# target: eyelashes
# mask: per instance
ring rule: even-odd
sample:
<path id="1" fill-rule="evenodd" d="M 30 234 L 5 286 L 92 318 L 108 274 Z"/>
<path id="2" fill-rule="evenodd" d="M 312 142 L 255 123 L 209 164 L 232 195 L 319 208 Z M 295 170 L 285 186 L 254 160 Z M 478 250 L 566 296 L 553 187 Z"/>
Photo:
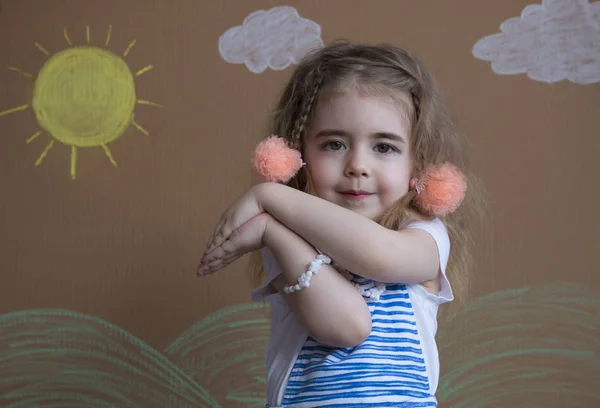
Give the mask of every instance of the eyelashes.
<path id="1" fill-rule="evenodd" d="M 388 143 L 378 143 L 372 148 L 376 153 L 383 154 L 401 153 L 400 149 L 393 145 Z M 324 150 L 329 151 L 341 151 L 347 149 L 343 142 L 335 140 L 331 140 L 326 142 L 321 145 Z"/>

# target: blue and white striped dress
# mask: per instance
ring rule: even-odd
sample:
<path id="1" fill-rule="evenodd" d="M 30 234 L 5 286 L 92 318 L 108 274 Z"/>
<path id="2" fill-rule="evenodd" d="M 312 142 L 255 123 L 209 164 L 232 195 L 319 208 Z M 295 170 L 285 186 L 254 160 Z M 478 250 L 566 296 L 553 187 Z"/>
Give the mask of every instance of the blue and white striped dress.
<path id="1" fill-rule="evenodd" d="M 368 338 L 360 345 L 352 348 L 333 348 L 319 343 L 311 337 L 306 340 L 293 366 L 286 389 L 283 406 L 287 408 L 306 406 L 323 407 L 437 407 L 436 397 L 432 395 L 413 307 L 406 285 L 398 284 L 389 284 L 379 300 L 369 300 L 368 304 L 372 317 L 372 331 Z M 373 281 L 352 274 L 352 280 L 366 289 L 376 286 Z"/>
<path id="2" fill-rule="evenodd" d="M 271 336 L 264 355 L 267 368 L 267 407 L 281 408 L 333 407 L 436 407 L 435 394 L 438 386 L 440 367 L 436 340 L 438 306 L 454 299 L 452 289 L 445 273 L 450 251 L 450 242 L 447 229 L 440 219 L 411 222 L 407 227 L 421 229 L 429 233 L 437 243 L 440 266 L 439 292 L 434 295 L 418 284 L 389 284 L 380 300 L 366 299 L 372 315 L 372 332 L 363 344 L 353 348 L 334 348 L 317 343 L 295 317 L 282 295 L 269 284 L 282 273 L 280 266 L 267 248 L 261 249 L 267 278 L 265 283 L 251 293 L 252 301 L 268 301 L 271 305 Z M 376 286 L 374 282 L 355 275 L 347 276 L 365 290 Z"/>

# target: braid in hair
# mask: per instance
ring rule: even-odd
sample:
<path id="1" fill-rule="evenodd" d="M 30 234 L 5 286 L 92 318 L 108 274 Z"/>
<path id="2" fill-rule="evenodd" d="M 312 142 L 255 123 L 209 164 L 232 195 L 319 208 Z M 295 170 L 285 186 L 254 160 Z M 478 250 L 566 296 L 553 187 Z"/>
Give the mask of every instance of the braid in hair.
<path id="1" fill-rule="evenodd" d="M 324 80 L 325 76 L 321 66 L 315 68 L 311 74 L 312 83 L 310 93 L 303 103 L 299 114 L 294 124 L 294 127 L 290 139 L 292 146 L 296 149 L 302 151 L 302 136 L 311 114 Z M 305 191 L 309 180 L 306 168 L 303 167 L 299 173 L 286 184 L 300 190 Z"/>
<path id="2" fill-rule="evenodd" d="M 323 83 L 324 76 L 320 67 L 316 67 L 311 75 L 313 80 L 312 89 L 308 97 L 303 105 L 300 113 L 294 124 L 294 129 L 291 136 L 292 143 L 294 144 L 296 149 L 301 149 L 302 140 L 301 139 L 303 133 L 307 122 L 312 112 L 312 108 Z"/>

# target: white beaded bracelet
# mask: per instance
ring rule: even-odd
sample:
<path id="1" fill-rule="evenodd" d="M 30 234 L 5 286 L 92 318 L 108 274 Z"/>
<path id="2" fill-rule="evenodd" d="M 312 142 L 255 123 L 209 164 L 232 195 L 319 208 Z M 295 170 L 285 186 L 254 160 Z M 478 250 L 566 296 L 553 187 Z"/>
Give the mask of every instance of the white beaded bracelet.
<path id="1" fill-rule="evenodd" d="M 300 275 L 297 279 L 298 283 L 294 285 L 289 285 L 284 287 L 283 289 L 285 293 L 290 294 L 294 292 L 299 291 L 304 288 L 309 287 L 312 276 L 317 274 L 323 264 L 331 264 L 331 259 L 327 256 L 323 254 L 319 254 L 311 263 L 308 270 Z"/>

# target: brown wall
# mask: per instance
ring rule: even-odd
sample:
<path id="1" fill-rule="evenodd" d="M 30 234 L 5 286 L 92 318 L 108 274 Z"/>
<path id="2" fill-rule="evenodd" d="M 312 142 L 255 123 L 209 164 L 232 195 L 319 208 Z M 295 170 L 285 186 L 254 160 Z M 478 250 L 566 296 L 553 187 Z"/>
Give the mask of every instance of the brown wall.
<path id="1" fill-rule="evenodd" d="M 38 398 L 49 406 L 51 398 L 75 398 L 85 406 L 97 406 L 99 400 L 126 407 L 124 394 L 134 406 L 261 406 L 263 385 L 262 350 L 268 331 L 265 309 L 249 307 L 245 258 L 209 279 L 197 280 L 195 265 L 221 211 L 253 182 L 248 155 L 263 134 L 267 116 L 292 68 L 252 73 L 242 64 L 227 64 L 218 53 L 218 38 L 254 11 L 281 5 L 295 6 L 301 16 L 320 24 L 324 42 L 340 38 L 369 42 L 393 42 L 420 56 L 438 77 L 459 126 L 471 142 L 472 164 L 487 187 L 488 223 L 477 238 L 477 268 L 470 305 L 453 322 L 440 328 L 443 375 L 439 391 L 441 406 L 493 407 L 542 405 L 548 407 L 600 406 L 599 311 L 596 258 L 600 243 L 600 228 L 594 213 L 600 205 L 598 186 L 600 140 L 599 83 L 584 85 L 567 80 L 550 84 L 520 75 L 497 75 L 486 62 L 473 57 L 472 47 L 479 39 L 499 31 L 501 22 L 519 15 L 528 2 L 523 0 L 401 1 L 280 1 L 108 0 L 95 2 L 68 0 L 0 0 L 0 278 L 0 405 Z M 8 112 L 31 102 L 37 74 L 50 57 L 69 46 L 63 32 L 64 26 L 73 45 L 87 45 L 86 24 L 90 31 L 90 45 L 104 48 L 109 24 L 112 28 L 108 49 L 121 56 L 133 39 L 138 40 L 124 59 L 134 73 L 152 63 L 153 69 L 135 78 L 137 97 L 163 106 L 136 105 L 134 118 L 150 135 L 130 127 L 108 146 L 117 165 L 113 167 L 102 147 L 78 148 L 75 181 L 70 176 L 71 147 L 57 142 L 37 168 L 34 164 L 52 138 L 46 131 L 30 143 L 25 141 L 41 129 L 32 108 Z M 6 68 L 16 66 L 32 78 Z M 37 41 L 51 56 L 35 47 Z M 597 25 L 594 40 L 600 41 Z"/>

